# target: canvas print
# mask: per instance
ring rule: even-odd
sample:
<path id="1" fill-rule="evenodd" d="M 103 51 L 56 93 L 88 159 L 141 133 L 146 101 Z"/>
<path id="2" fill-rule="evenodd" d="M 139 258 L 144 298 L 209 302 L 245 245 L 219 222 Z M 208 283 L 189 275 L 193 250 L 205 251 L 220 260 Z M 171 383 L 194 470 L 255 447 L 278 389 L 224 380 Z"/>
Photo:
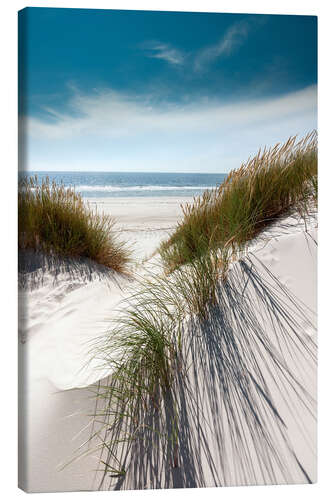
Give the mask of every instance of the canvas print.
<path id="1" fill-rule="evenodd" d="M 42 8 L 27 8 L 19 11 L 19 171 L 18 175 L 19 413 L 19 487 L 30 492 L 217 487 L 309 483 L 316 482 L 316 369 L 317 135 L 317 20 L 315 16 Z"/>

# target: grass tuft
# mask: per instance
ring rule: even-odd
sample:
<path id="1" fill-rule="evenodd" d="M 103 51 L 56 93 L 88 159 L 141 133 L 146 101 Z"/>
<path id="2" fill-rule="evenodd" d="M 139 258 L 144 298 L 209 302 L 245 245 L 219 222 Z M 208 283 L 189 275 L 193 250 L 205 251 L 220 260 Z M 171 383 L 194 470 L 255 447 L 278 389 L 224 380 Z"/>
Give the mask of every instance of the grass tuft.
<path id="1" fill-rule="evenodd" d="M 225 255 L 236 254 L 244 249 L 246 244 L 277 219 L 296 209 L 302 215 L 306 214 L 310 205 L 317 200 L 317 134 L 315 130 L 297 143 L 296 136 L 290 138 L 283 144 L 259 151 L 257 155 L 243 164 L 239 169 L 231 171 L 225 181 L 215 189 L 206 191 L 191 204 L 183 206 L 183 219 L 169 239 L 160 246 L 160 252 L 166 269 L 169 273 L 183 264 L 190 263 L 211 251 L 222 249 Z"/>
<path id="2" fill-rule="evenodd" d="M 122 243 L 118 241 L 113 230 L 114 220 L 106 215 L 100 215 L 90 209 L 84 202 L 80 194 L 76 193 L 74 189 L 66 187 L 62 184 L 50 183 L 48 176 L 39 183 L 37 176 L 24 179 L 19 182 L 18 195 L 18 241 L 20 249 L 30 249 L 64 257 L 81 257 L 88 258 L 100 264 L 120 272 L 124 272 L 129 261 L 129 252 Z"/>

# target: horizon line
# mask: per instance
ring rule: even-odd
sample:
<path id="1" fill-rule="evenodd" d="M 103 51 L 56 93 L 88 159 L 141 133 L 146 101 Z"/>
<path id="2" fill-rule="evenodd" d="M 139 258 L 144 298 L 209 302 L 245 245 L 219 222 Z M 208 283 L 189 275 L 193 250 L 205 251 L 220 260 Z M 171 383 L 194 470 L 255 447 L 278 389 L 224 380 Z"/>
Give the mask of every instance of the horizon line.
<path id="1" fill-rule="evenodd" d="M 48 173 L 138 173 L 142 174 L 151 173 L 155 173 L 159 174 L 160 173 L 175 174 L 179 173 L 186 174 L 186 173 L 191 174 L 227 174 L 230 172 L 212 172 L 180 171 L 171 171 L 173 172 L 167 171 L 114 171 L 100 170 L 102 171 L 96 170 L 18 170 L 19 173 L 39 172 Z"/>

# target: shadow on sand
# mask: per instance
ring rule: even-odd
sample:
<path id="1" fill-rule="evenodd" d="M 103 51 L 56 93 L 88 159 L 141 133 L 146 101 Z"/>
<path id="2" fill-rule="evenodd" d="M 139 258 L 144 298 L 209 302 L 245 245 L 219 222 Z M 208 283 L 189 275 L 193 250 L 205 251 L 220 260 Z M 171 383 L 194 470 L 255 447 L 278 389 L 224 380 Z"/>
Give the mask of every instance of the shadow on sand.
<path id="1" fill-rule="evenodd" d="M 54 278 L 55 283 L 59 276 L 64 273 L 68 275 L 68 280 L 76 280 L 84 283 L 97 279 L 113 278 L 115 274 L 113 271 L 106 267 L 96 263 L 89 259 L 85 258 L 69 258 L 71 257 L 62 258 L 55 255 L 46 254 L 32 250 L 19 250 L 18 257 L 18 281 L 19 287 L 32 289 L 41 286 L 46 272 Z"/>
<path id="2" fill-rule="evenodd" d="M 29 292 L 45 285 L 50 285 L 54 287 L 61 283 L 66 285 L 66 294 L 86 284 L 97 280 L 104 281 L 110 284 L 115 283 L 121 290 L 122 286 L 122 275 L 87 258 L 62 258 L 55 255 L 51 255 L 31 250 L 19 250 L 18 257 L 18 288 L 19 292 L 18 311 L 19 319 L 18 330 L 20 342 L 25 343 L 27 339 L 27 328 L 26 323 L 29 311 L 28 303 L 29 297 Z M 127 275 L 128 281 L 132 281 L 131 277 Z"/>
<path id="3" fill-rule="evenodd" d="M 218 302 L 209 308 L 208 320 L 202 321 L 191 317 L 184 326 L 182 351 L 177 361 L 176 378 L 170 391 L 147 403 L 140 402 L 128 417 L 128 409 L 110 398 L 109 388 L 113 383 L 112 379 L 100 382 L 97 389 L 101 397 L 98 403 L 97 420 L 104 420 L 102 430 L 93 431 L 94 437 L 102 445 L 99 484 L 100 489 L 174 488 L 311 482 L 315 480 L 313 467 L 315 452 L 315 435 L 316 403 L 314 399 L 316 379 L 316 346 L 312 336 L 315 332 L 315 315 L 298 301 L 253 254 L 232 266 L 227 280 L 219 285 Z M 303 461 L 306 454 L 310 456 L 309 467 Z"/>

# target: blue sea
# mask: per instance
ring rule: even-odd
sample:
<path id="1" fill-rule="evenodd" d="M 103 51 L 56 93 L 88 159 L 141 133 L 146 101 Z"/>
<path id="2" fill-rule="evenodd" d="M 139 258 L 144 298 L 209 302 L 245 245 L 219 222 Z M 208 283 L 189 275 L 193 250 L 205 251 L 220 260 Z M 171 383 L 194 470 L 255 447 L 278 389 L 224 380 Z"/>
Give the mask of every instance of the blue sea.
<path id="1" fill-rule="evenodd" d="M 184 173 L 118 172 L 39 172 L 30 171 L 26 174 L 21 173 L 20 176 L 32 176 L 37 175 L 39 181 L 47 176 L 51 181 L 55 180 L 58 184 L 62 182 L 65 186 L 75 187 L 76 191 L 81 193 L 83 197 L 87 198 L 106 197 L 142 197 L 177 196 L 181 197 L 186 196 L 193 196 L 201 194 L 206 189 L 213 188 L 222 183 L 227 174 Z"/>

